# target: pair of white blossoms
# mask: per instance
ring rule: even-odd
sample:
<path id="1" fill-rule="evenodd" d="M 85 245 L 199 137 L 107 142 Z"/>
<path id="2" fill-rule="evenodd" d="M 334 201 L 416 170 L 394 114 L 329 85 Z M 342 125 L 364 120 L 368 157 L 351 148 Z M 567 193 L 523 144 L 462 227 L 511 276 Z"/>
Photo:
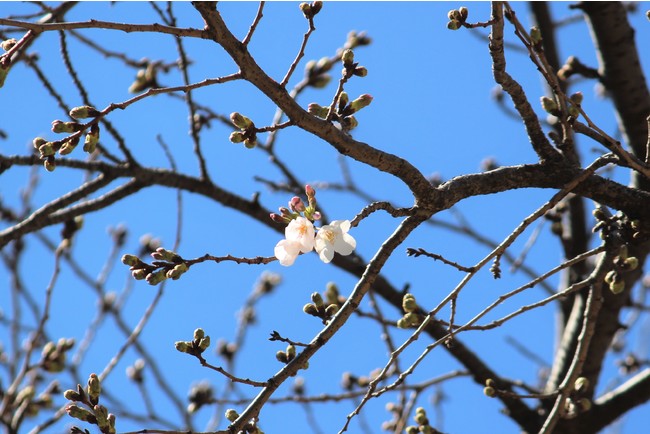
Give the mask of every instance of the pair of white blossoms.
<path id="1" fill-rule="evenodd" d="M 299 254 L 309 252 L 315 248 L 323 262 L 328 263 L 333 259 L 335 252 L 345 256 L 352 253 L 356 246 L 356 240 L 348 234 L 351 225 L 349 220 L 337 220 L 318 228 L 317 232 L 311 221 L 304 217 L 297 217 L 290 222 L 285 229 L 285 238 L 277 243 L 274 249 L 275 256 L 283 266 L 291 266 Z"/>

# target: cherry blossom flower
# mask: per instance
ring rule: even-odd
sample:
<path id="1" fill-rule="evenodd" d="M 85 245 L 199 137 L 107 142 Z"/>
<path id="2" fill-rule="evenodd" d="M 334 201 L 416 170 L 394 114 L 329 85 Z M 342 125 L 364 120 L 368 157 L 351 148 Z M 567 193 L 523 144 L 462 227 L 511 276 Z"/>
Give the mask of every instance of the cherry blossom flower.
<path id="1" fill-rule="evenodd" d="M 337 220 L 320 228 L 316 236 L 315 243 L 316 250 L 319 254 L 320 258 L 323 262 L 328 263 L 332 260 L 335 252 L 344 255 L 348 255 L 352 253 L 356 246 L 356 240 L 347 233 L 351 227 L 349 220 Z"/>
<path id="2" fill-rule="evenodd" d="M 288 266 L 292 265 L 299 253 L 306 253 L 310 251 L 314 248 L 315 230 L 312 223 L 304 217 L 298 217 L 289 223 L 285 229 L 285 239 L 278 242 L 274 249 L 275 256 L 283 266 Z"/>

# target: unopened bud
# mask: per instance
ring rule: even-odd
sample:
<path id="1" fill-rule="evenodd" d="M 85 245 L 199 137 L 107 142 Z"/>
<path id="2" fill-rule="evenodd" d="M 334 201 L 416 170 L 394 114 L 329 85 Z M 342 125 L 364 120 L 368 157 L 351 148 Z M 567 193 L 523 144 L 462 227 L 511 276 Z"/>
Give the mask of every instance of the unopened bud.
<path id="1" fill-rule="evenodd" d="M 56 163 L 54 157 L 52 156 L 48 156 L 46 160 L 44 162 L 44 166 L 46 170 L 50 172 L 54 171 L 56 167 Z"/>
<path id="2" fill-rule="evenodd" d="M 70 110 L 69 114 L 72 118 L 77 119 L 82 119 L 92 117 L 96 117 L 100 115 L 100 112 L 94 108 L 89 106 L 78 106 Z"/>
<path id="3" fill-rule="evenodd" d="M 359 110 L 368 106 L 372 102 L 373 98 L 371 95 L 367 94 L 363 94 L 353 101 L 352 101 L 350 105 L 351 109 L 355 112 Z"/>
<path id="4" fill-rule="evenodd" d="M 198 346 L 201 351 L 205 351 L 210 345 L 210 337 L 208 336 L 203 337 L 205 338 L 200 339 Z"/>
<path id="5" fill-rule="evenodd" d="M 185 353 L 190 353 L 191 351 L 191 346 L 188 342 L 184 341 L 179 341 L 175 342 L 175 349 L 180 352 Z"/>
<path id="6" fill-rule="evenodd" d="M 351 67 L 354 61 L 354 53 L 351 49 L 347 49 L 343 51 L 342 56 L 342 61 L 345 67 Z"/>
<path id="7" fill-rule="evenodd" d="M 541 30 L 536 26 L 535 26 L 530 29 L 530 34 L 531 40 L 534 45 L 538 44 L 542 41 L 542 37 Z"/>
<path id="8" fill-rule="evenodd" d="M 239 131 L 235 131 L 230 134 L 229 139 L 232 143 L 240 143 L 244 141 L 245 140 L 245 136 L 243 132 Z"/>
<path id="9" fill-rule="evenodd" d="M 311 299 L 314 304 L 317 308 L 322 308 L 323 306 L 323 300 L 321 294 L 317 292 L 315 292 L 311 294 Z"/>
<path id="10" fill-rule="evenodd" d="M 313 114 L 311 115 L 318 117 L 325 119 L 327 116 L 330 108 L 324 107 L 316 103 L 310 103 L 308 106 L 308 113 Z"/>
<path id="11" fill-rule="evenodd" d="M 38 149 L 41 156 L 42 157 L 47 157 L 52 156 L 56 153 L 55 152 L 54 148 L 51 142 L 47 142 L 41 145 L 40 145 Z"/>
<path id="12" fill-rule="evenodd" d="M 576 104 L 580 105 L 582 103 L 583 99 L 583 93 L 581 92 L 576 92 L 570 96 L 570 100 Z"/>
<path id="13" fill-rule="evenodd" d="M 150 285 L 154 286 L 160 283 L 166 279 L 167 278 L 166 274 L 164 270 L 159 270 L 152 273 L 147 274 L 145 279 Z"/>
<path id="14" fill-rule="evenodd" d="M 250 119 L 245 116 L 244 116 L 237 112 L 233 112 L 230 116 L 231 122 L 237 127 L 243 130 L 245 130 L 252 127 L 253 123 Z"/>
<path id="15" fill-rule="evenodd" d="M 308 3 L 304 2 L 300 4 L 299 7 L 305 17 L 305 18 L 309 19 L 313 17 L 312 9 L 310 5 Z"/>
<path id="16" fill-rule="evenodd" d="M 461 15 L 459 10 L 450 10 L 447 16 L 449 20 L 456 20 L 460 21 L 461 19 Z"/>
<path id="17" fill-rule="evenodd" d="M 318 313 L 318 309 L 314 304 L 310 303 L 308 303 L 303 306 L 303 312 L 310 315 L 314 316 L 318 316 L 319 312 Z"/>
<path id="18" fill-rule="evenodd" d="M 461 26 L 461 22 L 457 20 L 453 19 L 454 20 L 450 20 L 447 24 L 447 28 L 450 30 L 458 30 Z"/>
<path id="19" fill-rule="evenodd" d="M 542 107 L 547 113 L 555 115 L 558 111 L 558 107 L 557 104 L 554 99 L 544 96 L 540 98 Z"/>
<path id="20" fill-rule="evenodd" d="M 463 6 L 464 7 L 460 7 L 458 11 L 459 11 L 460 15 L 462 21 L 465 21 L 467 19 L 468 15 L 468 8 Z"/>
<path id="21" fill-rule="evenodd" d="M 84 408 L 80 407 L 76 405 L 69 405 L 66 407 L 66 411 L 70 417 L 83 421 L 94 423 L 96 420 L 95 416 L 88 410 Z"/>
<path id="22" fill-rule="evenodd" d="M 353 73 L 356 76 L 363 77 L 367 76 L 367 74 L 368 72 L 366 67 L 360 66 L 358 67 L 356 67 Z"/>
<path id="23" fill-rule="evenodd" d="M 239 417 L 239 414 L 233 409 L 229 409 L 225 411 L 225 416 L 228 421 L 233 422 Z"/>
<path id="24" fill-rule="evenodd" d="M 329 304 L 325 310 L 325 313 L 329 316 L 333 316 L 337 314 L 339 310 L 339 306 L 336 304 Z"/>
<path id="25" fill-rule="evenodd" d="M 8 51 L 16 45 L 17 41 L 15 38 L 9 38 L 11 39 L 4 40 L 0 45 L 0 46 L 4 51 Z"/>
<path id="26" fill-rule="evenodd" d="M 51 130 L 55 133 L 73 133 L 83 128 L 82 125 L 76 122 L 64 122 L 60 120 L 54 120 L 52 124 Z"/>
<path id="27" fill-rule="evenodd" d="M 408 313 L 409 312 L 414 312 L 417 308 L 417 304 L 415 298 L 412 294 L 405 294 L 403 298 L 402 306 L 404 311 Z"/>

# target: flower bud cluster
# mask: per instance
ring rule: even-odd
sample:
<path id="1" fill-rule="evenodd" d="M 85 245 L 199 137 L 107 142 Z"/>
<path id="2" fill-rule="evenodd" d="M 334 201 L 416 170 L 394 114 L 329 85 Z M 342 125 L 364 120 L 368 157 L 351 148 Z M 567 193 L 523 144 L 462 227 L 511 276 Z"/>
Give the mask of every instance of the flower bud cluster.
<path id="1" fill-rule="evenodd" d="M 127 254 L 122 257 L 122 263 L 129 266 L 135 280 L 145 280 L 151 285 L 156 285 L 167 279 L 178 280 L 183 274 L 189 270 L 189 265 L 181 256 L 176 253 L 160 247 L 150 254 L 154 260 L 151 265 L 144 262 L 134 255 Z"/>
<path id="2" fill-rule="evenodd" d="M 40 364 L 45 371 L 53 373 L 61 372 L 65 368 L 66 358 L 66 353 L 75 345 L 75 340 L 70 338 L 70 339 L 61 338 L 55 343 L 50 341 L 44 345 L 41 354 L 41 359 Z"/>
<path id="3" fill-rule="evenodd" d="M 311 20 L 319 13 L 323 5 L 323 1 L 315 1 L 311 3 L 312 4 L 304 2 L 299 5 L 299 7 L 306 19 Z"/>
<path id="4" fill-rule="evenodd" d="M 206 335 L 202 328 L 197 328 L 194 332 L 193 339 L 190 341 L 179 341 L 175 342 L 175 346 L 176 350 L 180 352 L 185 353 L 199 357 L 210 345 L 210 337 Z"/>
<path id="5" fill-rule="evenodd" d="M 241 143 L 243 142 L 246 148 L 251 149 L 255 148 L 257 145 L 256 129 L 254 123 L 247 117 L 237 112 L 233 112 L 230 116 L 230 119 L 234 126 L 240 129 L 240 131 L 235 131 L 230 134 L 229 140 L 233 143 Z"/>
<path id="6" fill-rule="evenodd" d="M 324 88 L 331 80 L 331 76 L 327 73 L 334 66 L 334 61 L 327 57 L 324 57 L 317 61 L 311 59 L 305 66 L 305 78 L 307 85 L 316 88 Z"/>
<path id="7" fill-rule="evenodd" d="M 409 434 L 420 434 L 418 433 L 427 434 L 439 434 L 440 432 L 431 426 L 425 411 L 424 407 L 418 407 L 415 414 L 414 419 L 418 426 L 413 425 L 406 428 L 406 433 Z"/>
<path id="8" fill-rule="evenodd" d="M 88 124 L 84 124 L 74 121 L 53 120 L 51 126 L 51 132 L 58 134 L 64 133 L 70 136 L 57 141 L 48 141 L 44 138 L 40 137 L 36 137 L 32 142 L 34 147 L 39 153 L 41 158 L 44 162 L 44 167 L 49 171 L 53 171 L 56 167 L 55 154 L 58 152 L 61 156 L 71 154 L 80 142 L 81 132 L 88 128 Z M 99 125 L 95 119 L 90 124 L 90 129 L 85 138 L 83 148 L 85 152 L 90 153 L 94 152 L 98 143 L 100 130 Z M 96 118 L 102 113 L 90 106 L 81 106 L 72 108 L 69 114 L 72 119 Z"/>
<path id="9" fill-rule="evenodd" d="M 586 377 L 578 377 L 574 383 L 573 389 L 564 404 L 564 417 L 568 419 L 573 419 L 581 413 L 584 413 L 588 411 L 592 408 L 592 401 L 586 396 L 588 395 L 589 381 Z"/>
<path id="10" fill-rule="evenodd" d="M 635 270 L 639 264 L 638 258 L 633 256 L 628 256 L 628 245 L 622 245 L 619 250 L 619 254 L 614 257 L 613 262 L 614 268 L 607 273 L 604 279 L 605 283 L 607 283 L 611 292 L 615 294 L 619 294 L 623 292 L 625 288 L 625 280 L 623 276 L 624 273 Z"/>
<path id="11" fill-rule="evenodd" d="M 148 63 L 146 68 L 138 70 L 135 80 L 128 89 L 129 93 L 138 93 L 146 90 L 150 88 L 156 88 L 160 87 L 157 81 L 157 73 L 158 65 L 154 63 Z"/>
<path id="12" fill-rule="evenodd" d="M 99 400 L 101 395 L 101 386 L 100 381 L 97 375 L 93 373 L 89 377 L 86 389 L 78 384 L 76 390 L 71 389 L 64 391 L 64 398 L 76 404 L 69 404 L 65 409 L 69 416 L 98 426 L 99 430 L 104 434 L 116 434 L 115 424 L 116 418 L 114 414 L 109 413 L 105 406 L 99 404 Z"/>
<path id="13" fill-rule="evenodd" d="M 340 307 L 338 296 L 336 297 L 335 301 L 331 302 L 331 297 L 326 294 L 329 300 L 325 303 L 320 293 L 315 292 L 311 294 L 311 303 L 304 304 L 303 312 L 309 315 L 317 317 L 322 320 L 323 324 L 327 324 L 332 318 L 339 311 Z"/>
<path id="14" fill-rule="evenodd" d="M 457 10 L 450 10 L 447 16 L 449 20 L 447 24 L 447 28 L 451 30 L 456 30 L 465 25 L 468 14 L 468 10 L 466 7 L 462 7 Z"/>
<path id="15" fill-rule="evenodd" d="M 212 404 L 214 401 L 214 388 L 207 382 L 203 381 L 199 383 L 192 386 L 188 395 L 189 404 L 187 408 L 188 413 L 192 414 L 198 411 L 202 406 Z"/>
<path id="16" fill-rule="evenodd" d="M 402 307 L 405 313 L 404 316 L 397 321 L 397 327 L 404 329 L 418 327 L 422 322 L 422 316 L 417 312 L 418 308 L 417 303 L 413 294 L 408 293 L 403 296 Z"/>

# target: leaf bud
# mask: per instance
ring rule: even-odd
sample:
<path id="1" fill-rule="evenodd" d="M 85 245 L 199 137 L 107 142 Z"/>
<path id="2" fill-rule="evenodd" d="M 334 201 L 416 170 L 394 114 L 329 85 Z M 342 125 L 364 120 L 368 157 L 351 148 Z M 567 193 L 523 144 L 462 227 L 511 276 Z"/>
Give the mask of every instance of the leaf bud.
<path id="1" fill-rule="evenodd" d="M 350 49 L 349 48 L 344 50 L 341 57 L 343 64 L 346 68 L 351 67 L 354 62 L 354 52 Z"/>
<path id="2" fill-rule="evenodd" d="M 245 130 L 250 128 L 254 126 L 253 122 L 248 118 L 244 116 L 237 112 L 233 112 L 230 116 L 231 121 L 234 125 L 242 130 Z"/>
<path id="3" fill-rule="evenodd" d="M 92 107 L 84 105 L 85 106 L 79 106 L 74 108 L 70 110 L 69 114 L 71 118 L 78 119 L 82 119 L 92 117 L 96 117 L 101 114 L 99 111 Z"/>
<path id="4" fill-rule="evenodd" d="M 230 421 L 230 422 L 234 422 L 239 416 L 238 412 L 236 410 L 232 409 L 228 409 L 227 411 L 226 409 L 225 415 L 226 419 Z"/>
<path id="5" fill-rule="evenodd" d="M 15 38 L 9 38 L 11 39 L 4 40 L 0 45 L 0 46 L 4 51 L 8 51 L 10 50 L 16 45 L 17 41 Z"/>

